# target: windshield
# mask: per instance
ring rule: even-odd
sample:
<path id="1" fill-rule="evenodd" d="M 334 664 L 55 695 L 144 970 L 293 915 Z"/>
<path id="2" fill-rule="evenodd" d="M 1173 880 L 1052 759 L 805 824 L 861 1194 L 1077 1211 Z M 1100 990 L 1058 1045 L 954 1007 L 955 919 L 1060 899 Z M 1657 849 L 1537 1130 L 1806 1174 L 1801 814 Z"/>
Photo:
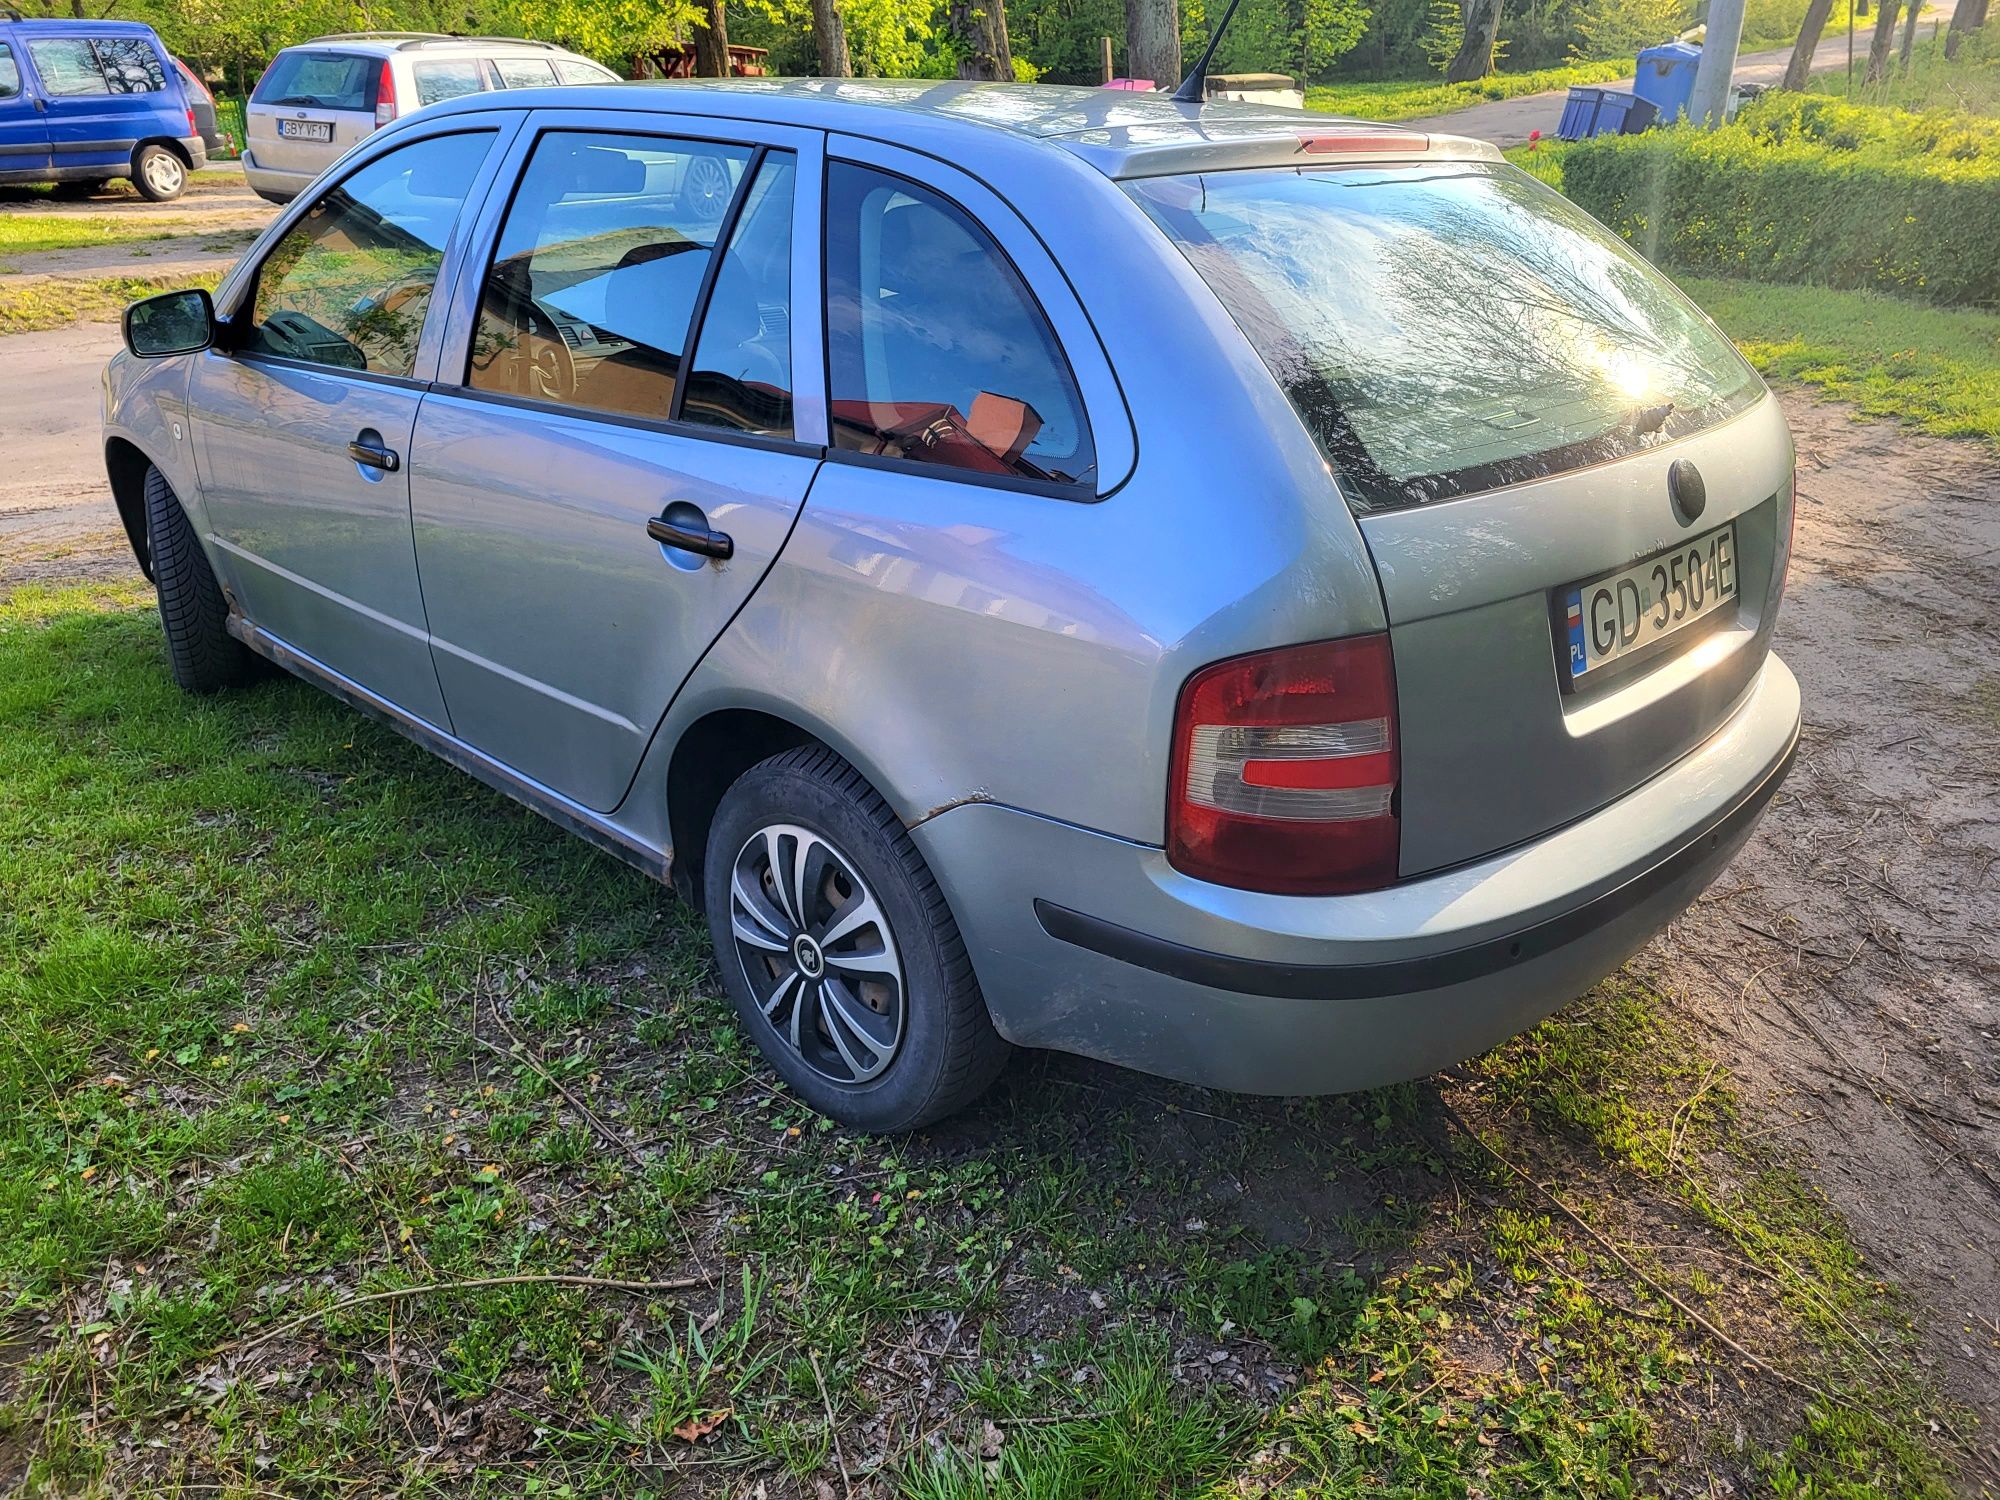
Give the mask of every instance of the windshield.
<path id="1" fill-rule="evenodd" d="M 1455 162 L 1386 168 L 1262 169 L 1138 180 L 1125 188 L 1178 245 L 1249 337 L 1333 465 L 1352 504 L 1364 511 L 1396 509 L 1528 480 L 1614 458 L 1709 425 L 1753 402 L 1763 386 L 1733 348 L 1671 284 L 1589 217 L 1524 174 L 1499 164 Z"/>
<path id="2" fill-rule="evenodd" d="M 274 105 L 296 105 L 352 111 L 374 110 L 374 91 L 381 64 L 374 58 L 348 53 L 288 51 L 279 55 L 253 93 L 253 102 Z"/>

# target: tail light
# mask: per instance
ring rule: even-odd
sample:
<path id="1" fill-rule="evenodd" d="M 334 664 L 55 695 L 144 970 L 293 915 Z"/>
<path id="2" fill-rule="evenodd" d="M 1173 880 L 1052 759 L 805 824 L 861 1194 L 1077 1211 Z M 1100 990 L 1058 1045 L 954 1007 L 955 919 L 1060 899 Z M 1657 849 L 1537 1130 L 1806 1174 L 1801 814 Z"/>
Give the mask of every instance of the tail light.
<path id="1" fill-rule="evenodd" d="M 1194 674 L 1182 688 L 1176 715 L 1170 787 L 1167 853 L 1174 867 L 1189 875 L 1227 885 L 1282 894 L 1337 894 L 1381 888 L 1396 879 L 1400 832 L 1395 806 L 1399 767 L 1393 663 L 1386 633 L 1256 653 L 1222 662 Z"/>
<path id="2" fill-rule="evenodd" d="M 198 134 L 194 109 L 190 107 L 185 112 L 188 126 L 187 135 L 190 139 Z"/>
<path id="3" fill-rule="evenodd" d="M 397 116 L 397 102 L 391 62 L 385 60 L 381 65 L 378 81 L 375 122 L 378 127 L 391 123 Z"/>

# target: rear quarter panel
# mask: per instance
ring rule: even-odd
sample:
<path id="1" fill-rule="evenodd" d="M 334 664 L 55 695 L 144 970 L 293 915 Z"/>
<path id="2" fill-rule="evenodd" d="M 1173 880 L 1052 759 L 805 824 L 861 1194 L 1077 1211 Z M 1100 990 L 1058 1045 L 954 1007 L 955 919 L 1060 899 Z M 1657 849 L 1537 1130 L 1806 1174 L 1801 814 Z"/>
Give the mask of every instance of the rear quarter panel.
<path id="1" fill-rule="evenodd" d="M 712 708 L 755 705 L 835 729 L 827 737 L 865 772 L 907 823 L 967 801 L 994 801 L 1148 843 L 1163 841 L 1171 725 L 1180 684 L 1202 664 L 1267 646 L 1382 629 L 1382 600 L 1357 530 L 1319 455 L 1259 360 L 1177 252 L 1113 183 L 1066 153 L 1012 141 L 969 159 L 962 132 L 930 144 L 921 120 L 898 144 L 934 150 L 1008 202 L 1044 245 L 1062 285 L 1032 284 L 1043 301 L 1073 295 L 1103 345 L 1126 412 L 1089 407 L 1094 431 L 1129 417 L 1137 447 L 1130 477 L 1094 504 L 952 482 L 946 470 L 893 472 L 832 462 L 822 466 L 793 537 L 764 584 L 706 658 L 669 714 L 664 742 Z"/>

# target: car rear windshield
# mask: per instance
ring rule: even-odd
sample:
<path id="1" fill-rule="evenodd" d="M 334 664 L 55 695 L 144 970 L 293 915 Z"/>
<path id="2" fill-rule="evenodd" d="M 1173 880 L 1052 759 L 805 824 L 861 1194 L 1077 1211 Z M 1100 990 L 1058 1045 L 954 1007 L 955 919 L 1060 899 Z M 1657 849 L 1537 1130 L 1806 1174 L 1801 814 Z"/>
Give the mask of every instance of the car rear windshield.
<path id="1" fill-rule="evenodd" d="M 1367 512 L 1404 508 L 1546 476 L 1612 459 L 1713 424 L 1754 402 L 1763 386 L 1730 344 L 1669 282 L 1589 216 L 1517 169 L 1490 163 L 1454 162 L 1378 168 L 1258 169 L 1136 180 L 1126 190 L 1176 243 L 1243 329 L 1329 458 L 1352 505 Z"/>
<path id="2" fill-rule="evenodd" d="M 289 51 L 280 53 L 256 88 L 251 102 L 279 106 L 293 105 L 341 110 L 372 111 L 376 104 L 375 94 L 381 66 L 380 59 L 358 54 L 316 51 Z"/>

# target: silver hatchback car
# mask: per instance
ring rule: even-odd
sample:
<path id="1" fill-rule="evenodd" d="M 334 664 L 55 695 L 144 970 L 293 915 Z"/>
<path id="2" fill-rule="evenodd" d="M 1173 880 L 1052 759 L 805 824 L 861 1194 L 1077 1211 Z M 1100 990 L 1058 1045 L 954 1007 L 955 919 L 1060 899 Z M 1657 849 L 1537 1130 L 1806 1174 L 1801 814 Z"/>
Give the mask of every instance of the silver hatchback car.
<path id="1" fill-rule="evenodd" d="M 219 287 L 137 304 L 104 381 L 110 485 L 139 561 L 155 580 L 174 674 L 195 691 L 239 683 L 263 656 L 323 687 L 699 902 L 741 1022 L 796 1092 L 825 1113 L 874 1131 L 922 1125 L 974 1098 L 1016 1045 L 1066 1050 L 1229 1090 L 1340 1091 L 1421 1075 L 1498 1043 L 1591 986 L 1691 902 L 1743 843 L 1791 763 L 1801 712 L 1796 680 L 1768 648 L 1791 551 L 1793 448 L 1775 400 L 1710 322 L 1616 238 L 1480 144 L 1288 112 L 1044 86 L 751 80 L 472 95 L 370 136 L 278 218 Z M 727 176 L 726 212 L 687 201 L 691 158 Z"/>

